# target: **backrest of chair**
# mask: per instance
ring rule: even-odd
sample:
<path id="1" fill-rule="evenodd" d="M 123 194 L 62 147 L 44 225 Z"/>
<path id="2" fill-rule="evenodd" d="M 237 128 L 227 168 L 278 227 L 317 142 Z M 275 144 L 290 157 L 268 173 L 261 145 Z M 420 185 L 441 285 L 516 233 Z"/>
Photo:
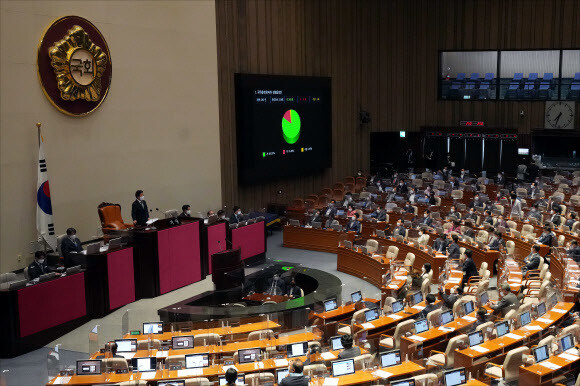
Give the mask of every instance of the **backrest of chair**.
<path id="1" fill-rule="evenodd" d="M 541 270 L 543 268 L 544 264 L 544 258 L 540 256 L 540 261 L 539 265 L 537 269 Z"/>
<path id="2" fill-rule="evenodd" d="M 503 366 L 504 372 L 504 377 L 506 381 L 510 381 L 518 378 L 520 366 L 524 363 L 524 354 L 529 354 L 529 347 L 523 346 L 509 351 L 506 356 Z"/>
<path id="3" fill-rule="evenodd" d="M 515 229 L 513 230 L 517 229 L 517 225 L 516 222 L 512 221 L 513 220 L 509 220 L 506 222 L 508 226 L 511 229 Z"/>
<path id="4" fill-rule="evenodd" d="M 455 315 L 459 315 L 461 310 L 462 304 L 466 302 L 467 301 L 462 298 L 460 298 L 454 303 L 453 308 L 453 314 Z"/>
<path id="5" fill-rule="evenodd" d="M 549 349 L 552 350 L 552 347 L 555 342 L 555 337 L 551 335 L 547 335 L 538 342 L 537 346 L 539 347 L 544 345 L 548 345 Z"/>
<path id="6" fill-rule="evenodd" d="M 411 252 L 408 252 L 405 258 L 404 265 L 404 266 L 408 267 L 412 267 L 414 263 L 415 259 L 415 254 Z"/>
<path id="7" fill-rule="evenodd" d="M 485 230 L 481 230 L 479 231 L 478 231 L 476 239 L 481 242 L 483 243 L 487 243 L 488 237 L 488 232 Z"/>
<path id="8" fill-rule="evenodd" d="M 426 318 L 428 321 L 431 327 L 436 326 L 439 324 L 440 314 L 441 316 L 442 311 L 441 309 L 437 309 L 428 313 Z"/>
<path id="9" fill-rule="evenodd" d="M 194 345 L 197 346 L 215 345 L 219 344 L 220 340 L 220 335 L 215 333 L 207 333 L 203 334 L 199 334 L 194 336 Z"/>
<path id="10" fill-rule="evenodd" d="M 261 330 L 250 332 L 248 335 L 248 341 L 256 340 L 260 340 L 271 339 L 275 336 L 273 330 L 269 329 L 263 329 L 265 330 Z"/>
<path id="11" fill-rule="evenodd" d="M 128 370 L 128 364 L 126 359 L 124 358 L 107 358 L 102 360 L 102 364 L 105 369 L 110 369 L 111 371 L 120 370 Z"/>
<path id="12" fill-rule="evenodd" d="M 517 313 L 520 314 L 524 313 L 528 311 L 531 311 L 532 303 L 522 303 L 517 310 Z"/>
<path id="13" fill-rule="evenodd" d="M 465 333 L 454 337 L 450 339 L 447 345 L 445 352 L 447 359 L 446 368 L 454 368 L 454 360 L 455 350 L 460 348 L 467 347 L 468 337 Z"/>
<path id="14" fill-rule="evenodd" d="M 209 380 L 208 378 L 187 378 L 189 379 L 185 379 L 185 386 L 211 386 L 212 384 Z"/>
<path id="15" fill-rule="evenodd" d="M 397 300 L 393 297 L 388 296 L 388 297 L 385 298 L 383 307 L 383 311 L 386 312 L 391 312 L 392 310 L 392 303 L 396 301 Z"/>
<path id="16" fill-rule="evenodd" d="M 16 273 L 10 272 L 6 273 L 0 274 L 0 283 L 5 283 L 14 281 L 18 278 L 17 277 Z"/>
<path id="17" fill-rule="evenodd" d="M 311 378 L 315 378 L 313 377 L 317 374 L 323 375 L 327 370 L 326 365 L 324 364 L 313 364 L 315 365 L 310 365 L 304 366 L 303 370 L 303 374 L 310 377 Z"/>
<path id="18" fill-rule="evenodd" d="M 102 227 L 109 226 L 119 226 L 118 230 L 119 229 L 125 229 L 121 213 L 121 206 L 118 204 L 105 203 L 101 203 L 98 207 L 98 212 Z"/>
<path id="19" fill-rule="evenodd" d="M 64 238 L 67 237 L 66 233 L 57 236 L 57 250 L 59 257 L 63 257 L 61 249 L 61 245 Z"/>
<path id="20" fill-rule="evenodd" d="M 257 373 L 247 374 L 245 377 L 245 383 L 250 386 L 256 386 L 261 385 L 268 382 L 274 382 L 275 378 L 273 373 L 265 372 L 260 372 L 262 373 Z"/>
<path id="21" fill-rule="evenodd" d="M 539 290 L 538 297 L 540 299 L 545 299 L 547 296 L 548 288 L 550 284 L 551 273 L 547 274 L 546 275 L 546 276 L 544 280 L 543 280 Z"/>
<path id="22" fill-rule="evenodd" d="M 421 286 L 421 291 L 423 295 L 423 298 L 425 298 L 428 293 L 429 295 L 430 291 L 430 280 L 427 278 L 423 280 Z"/>
<path id="23" fill-rule="evenodd" d="M 379 244 L 377 240 L 372 239 L 368 239 L 366 243 L 366 247 L 368 252 L 370 253 L 374 253 L 378 250 Z"/>
<path id="24" fill-rule="evenodd" d="M 482 262 L 480 268 L 479 272 L 479 276 L 483 276 L 485 271 L 486 271 L 488 267 L 488 263 L 486 262 Z"/>
<path id="25" fill-rule="evenodd" d="M 435 374 L 427 373 L 429 374 L 425 374 L 419 375 L 414 377 L 415 383 L 415 385 L 424 386 L 429 386 L 438 385 L 438 378 L 436 374 Z"/>
<path id="26" fill-rule="evenodd" d="M 159 349 L 161 345 L 161 341 L 157 339 L 152 339 L 150 345 L 149 344 L 149 340 L 138 340 L 137 343 L 137 350 L 146 350 L 150 347 L 152 349 Z"/>
<path id="27" fill-rule="evenodd" d="M 530 234 L 534 232 L 534 228 L 532 225 L 528 224 L 524 224 L 522 227 L 522 231 L 521 232 L 522 236 L 526 234 Z"/>
<path id="28" fill-rule="evenodd" d="M 398 255 L 399 249 L 398 247 L 392 245 L 388 247 L 387 253 L 387 257 L 391 259 L 396 259 Z"/>
<path id="29" fill-rule="evenodd" d="M 361 323 L 365 321 L 365 317 L 364 313 L 369 309 L 365 307 L 365 308 L 359 310 L 354 312 L 351 322 L 353 325 L 356 324 Z"/>
<path id="30" fill-rule="evenodd" d="M 558 245 L 559 247 L 563 247 L 565 242 L 565 236 L 563 235 L 559 235 L 558 238 Z"/>
<path id="31" fill-rule="evenodd" d="M 166 358 L 165 363 L 167 365 L 179 365 L 183 368 L 185 368 L 185 355 L 171 355 Z"/>
<path id="32" fill-rule="evenodd" d="M 490 321 L 491 322 L 487 322 L 483 323 L 476 327 L 476 331 L 481 331 L 485 334 L 487 330 L 487 328 L 493 329 L 494 327 L 494 323 Z"/>
<path id="33" fill-rule="evenodd" d="M 569 334 L 573 334 L 576 338 L 576 342 L 580 342 L 580 325 L 576 324 L 573 324 L 563 329 L 562 330 L 558 336 L 558 337 L 562 337 Z"/>
<path id="34" fill-rule="evenodd" d="M 400 338 L 408 332 L 412 332 L 412 330 L 414 326 L 415 319 L 410 319 L 399 323 L 398 324 L 393 335 L 393 344 L 395 349 L 398 349 L 400 346 Z"/>
<path id="35" fill-rule="evenodd" d="M 371 359 L 372 359 L 372 355 L 370 354 L 362 354 L 364 355 L 360 355 L 353 358 L 354 360 L 355 371 L 361 370 L 368 367 L 367 365 L 369 364 Z"/>

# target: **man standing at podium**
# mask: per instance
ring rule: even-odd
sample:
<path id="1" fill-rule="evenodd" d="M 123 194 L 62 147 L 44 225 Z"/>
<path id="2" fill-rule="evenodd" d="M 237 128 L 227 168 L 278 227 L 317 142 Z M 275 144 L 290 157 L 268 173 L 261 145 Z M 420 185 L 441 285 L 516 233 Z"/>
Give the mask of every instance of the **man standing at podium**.
<path id="1" fill-rule="evenodd" d="M 140 226 L 145 226 L 147 221 L 149 220 L 149 212 L 146 201 L 144 199 L 144 194 L 143 190 L 137 190 L 135 194 L 136 200 L 133 202 L 131 215 L 133 220 L 133 224 Z"/>

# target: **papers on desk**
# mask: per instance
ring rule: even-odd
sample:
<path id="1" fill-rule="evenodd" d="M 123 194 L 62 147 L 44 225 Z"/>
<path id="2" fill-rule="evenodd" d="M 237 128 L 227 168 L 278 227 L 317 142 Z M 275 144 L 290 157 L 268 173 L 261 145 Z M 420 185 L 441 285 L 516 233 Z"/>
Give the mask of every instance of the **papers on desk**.
<path id="1" fill-rule="evenodd" d="M 576 357 L 580 356 L 580 352 L 574 347 L 565 351 L 565 353 L 576 356 Z"/>
<path id="2" fill-rule="evenodd" d="M 116 354 L 119 355 L 125 358 L 126 359 L 132 359 L 135 355 L 137 353 L 133 352 L 121 352 Z M 159 354 L 159 352 L 156 353 Z"/>
<path id="3" fill-rule="evenodd" d="M 451 327 L 440 326 L 438 329 L 441 331 L 448 332 L 454 331 L 455 329 Z"/>
<path id="4" fill-rule="evenodd" d="M 510 278 L 509 280 L 508 278 L 508 283 L 520 283 L 521 281 L 521 279 L 519 278 Z"/>
<path id="5" fill-rule="evenodd" d="M 389 284 L 388 287 L 388 288 L 393 289 L 398 289 L 398 285 L 393 284 Z"/>
<path id="6" fill-rule="evenodd" d="M 324 352 L 320 354 L 323 359 L 326 360 L 331 360 L 336 359 L 336 356 L 331 352 Z"/>
<path id="7" fill-rule="evenodd" d="M 333 386 L 338 385 L 339 381 L 339 379 L 337 378 L 325 378 L 324 381 L 323 386 Z"/>
<path id="8" fill-rule="evenodd" d="M 522 336 L 515 334 L 510 332 L 510 333 L 505 334 L 504 336 L 512 339 L 516 339 L 517 340 L 522 339 Z"/>
<path id="9" fill-rule="evenodd" d="M 61 377 L 59 376 L 54 380 L 53 384 L 68 384 L 71 378 L 70 376 L 65 377 Z"/>
<path id="10" fill-rule="evenodd" d="M 489 349 L 482 347 L 478 345 L 477 345 L 470 347 L 470 348 L 478 352 L 483 353 L 488 352 L 489 350 Z"/>
<path id="11" fill-rule="evenodd" d="M 449 283 L 455 284 L 459 284 L 461 282 L 461 278 L 450 278 L 446 281 Z"/>
<path id="12" fill-rule="evenodd" d="M 560 313 L 565 313 L 568 311 L 554 308 L 550 311 L 552 311 Z"/>
<path id="13" fill-rule="evenodd" d="M 574 355 L 565 352 L 560 354 L 557 356 L 568 361 L 572 361 L 571 362 L 578 360 L 579 358 L 578 356 Z"/>
<path id="14" fill-rule="evenodd" d="M 203 369 L 201 368 L 195 368 L 191 369 L 188 369 L 178 370 L 178 377 L 197 376 L 203 375 Z"/>
<path id="15" fill-rule="evenodd" d="M 156 371 L 145 371 L 147 372 L 142 372 L 141 375 L 140 380 L 145 380 L 154 379 L 156 375 Z"/>
<path id="16" fill-rule="evenodd" d="M 544 329 L 540 326 L 534 325 L 527 325 L 523 327 L 523 328 L 530 331 L 538 331 Z"/>
<path id="17" fill-rule="evenodd" d="M 427 339 L 416 335 L 411 335 L 409 338 L 409 339 L 417 341 L 423 341 Z"/>
<path id="18" fill-rule="evenodd" d="M 547 361 L 545 361 L 538 363 L 538 364 L 552 370 L 557 370 L 561 368 L 562 367 L 558 365 Z"/>
<path id="19" fill-rule="evenodd" d="M 147 220 L 146 225 L 150 225 L 157 221 L 158 219 L 159 218 L 155 218 Z"/>
<path id="20" fill-rule="evenodd" d="M 549 324 L 553 322 L 549 319 L 543 318 L 539 318 L 535 320 L 542 323 L 546 323 Z"/>
<path id="21" fill-rule="evenodd" d="M 395 279 L 398 280 L 407 280 L 407 276 L 395 276 Z"/>
<path id="22" fill-rule="evenodd" d="M 374 372 L 373 371 L 372 375 L 385 379 L 388 378 L 394 374 L 392 374 L 383 370 L 378 370 Z"/>
<path id="23" fill-rule="evenodd" d="M 275 365 L 277 367 L 284 367 L 289 365 L 287 364 L 289 364 L 287 359 L 274 359 Z"/>
<path id="24" fill-rule="evenodd" d="M 254 362 L 254 369 L 264 369 L 264 364 L 261 360 L 260 362 Z"/>
<path id="25" fill-rule="evenodd" d="M 166 358 L 168 355 L 168 351 L 157 351 L 156 356 L 156 358 Z"/>
<path id="26" fill-rule="evenodd" d="M 402 319 L 402 316 L 396 314 L 392 314 L 387 317 L 389 317 L 396 320 Z"/>
<path id="27" fill-rule="evenodd" d="M 371 329 L 375 328 L 374 324 L 370 322 L 367 322 L 362 324 L 362 327 L 366 329 Z"/>
<path id="28" fill-rule="evenodd" d="M 475 317 L 470 316 L 466 315 L 461 318 L 467 321 L 473 322 L 477 320 Z"/>
<path id="29" fill-rule="evenodd" d="M 411 308 L 421 311 L 426 307 L 424 306 L 416 305 Z"/>

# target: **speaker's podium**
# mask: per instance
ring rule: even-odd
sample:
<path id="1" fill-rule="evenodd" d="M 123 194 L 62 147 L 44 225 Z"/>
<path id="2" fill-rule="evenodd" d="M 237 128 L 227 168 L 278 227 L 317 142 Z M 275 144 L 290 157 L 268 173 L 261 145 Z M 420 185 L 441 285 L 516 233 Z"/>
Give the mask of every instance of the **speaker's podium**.
<path id="1" fill-rule="evenodd" d="M 244 266 L 241 256 L 241 252 L 240 247 L 236 249 L 229 249 L 221 252 L 215 253 L 211 256 L 211 266 L 213 267 L 212 278 L 216 291 L 230 289 L 240 287 L 243 285 L 245 279 Z"/>
<path id="2" fill-rule="evenodd" d="M 148 226 L 131 230 L 134 243 L 134 257 L 135 290 L 138 299 L 155 297 L 198 281 L 202 280 L 201 257 L 201 238 L 202 226 L 201 219 L 195 218 L 171 218 L 167 219 L 160 219 Z"/>

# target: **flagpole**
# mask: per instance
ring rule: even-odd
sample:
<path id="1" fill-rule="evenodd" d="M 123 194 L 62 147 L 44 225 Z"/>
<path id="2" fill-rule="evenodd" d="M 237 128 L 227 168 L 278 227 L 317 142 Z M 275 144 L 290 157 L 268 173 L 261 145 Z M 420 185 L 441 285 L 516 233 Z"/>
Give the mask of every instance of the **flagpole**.
<path id="1" fill-rule="evenodd" d="M 37 122 L 36 124 L 37 128 L 38 146 L 40 147 L 41 143 L 41 133 L 40 135 L 41 122 Z M 43 245 L 45 258 L 46 260 L 47 250 L 47 243 L 43 235 L 41 233 L 41 237 Z"/>

